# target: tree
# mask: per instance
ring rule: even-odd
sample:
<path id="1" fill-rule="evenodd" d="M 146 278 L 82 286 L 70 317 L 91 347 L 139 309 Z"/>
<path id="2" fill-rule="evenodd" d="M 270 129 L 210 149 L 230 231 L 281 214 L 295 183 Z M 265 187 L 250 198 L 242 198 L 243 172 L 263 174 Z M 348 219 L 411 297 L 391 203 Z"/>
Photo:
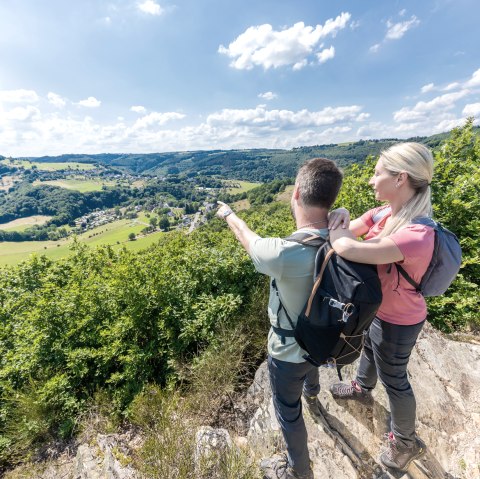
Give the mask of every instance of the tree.
<path id="1" fill-rule="evenodd" d="M 136 237 L 135 233 L 131 232 L 130 234 L 129 232 L 128 238 L 130 241 L 134 241 L 136 238 Z"/>
<path id="2" fill-rule="evenodd" d="M 156 217 L 151 217 L 149 220 L 149 222 L 153 229 L 155 230 L 157 226 L 158 222 L 158 218 Z"/>
<path id="3" fill-rule="evenodd" d="M 169 228 L 170 224 L 168 217 L 164 216 L 160 219 L 159 224 L 159 228 L 163 230 L 167 230 Z"/>

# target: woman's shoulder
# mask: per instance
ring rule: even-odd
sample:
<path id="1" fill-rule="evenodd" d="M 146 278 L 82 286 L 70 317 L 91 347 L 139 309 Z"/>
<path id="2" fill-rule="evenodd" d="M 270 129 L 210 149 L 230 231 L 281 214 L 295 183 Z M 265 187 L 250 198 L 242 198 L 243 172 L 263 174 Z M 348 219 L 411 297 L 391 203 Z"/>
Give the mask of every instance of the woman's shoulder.
<path id="1" fill-rule="evenodd" d="M 361 217 L 364 223 L 370 226 L 378 222 L 387 216 L 391 214 L 391 210 L 390 205 L 381 205 L 381 206 L 373 208 L 365 212 Z"/>

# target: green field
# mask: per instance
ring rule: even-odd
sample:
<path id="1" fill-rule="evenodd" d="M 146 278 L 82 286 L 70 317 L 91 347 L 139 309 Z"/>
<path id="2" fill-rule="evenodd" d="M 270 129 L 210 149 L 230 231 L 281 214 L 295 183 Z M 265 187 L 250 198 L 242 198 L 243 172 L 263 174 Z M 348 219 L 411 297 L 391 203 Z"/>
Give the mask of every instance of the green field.
<path id="1" fill-rule="evenodd" d="M 262 183 L 232 180 L 226 180 L 225 183 L 226 191 L 230 194 L 234 194 L 246 192 L 261 185 Z M 239 186 L 232 186 L 237 185 Z"/>
<path id="2" fill-rule="evenodd" d="M 22 167 L 26 169 L 30 169 L 34 166 L 36 166 L 38 170 L 53 171 L 66 169 L 77 170 L 91 170 L 96 168 L 96 165 L 87 163 L 67 162 L 62 163 L 46 162 L 33 162 L 26 160 L 12 160 L 5 159 L 0 162 L 9 166 Z"/>
<path id="3" fill-rule="evenodd" d="M 11 221 L 7 223 L 0 224 L 0 229 L 4 230 L 15 231 L 23 231 L 35 225 L 43 225 L 52 218 L 52 216 L 38 215 L 33 215 L 33 216 L 16 219 Z"/>
<path id="4" fill-rule="evenodd" d="M 84 193 L 94 191 L 101 191 L 103 186 L 114 186 L 116 182 L 107 182 L 98 180 L 86 179 L 79 179 L 77 178 L 74 179 L 50 180 L 41 182 L 37 181 L 33 182 L 34 186 L 41 185 L 51 185 L 56 186 L 67 189 L 74 190 Z"/>
<path id="5" fill-rule="evenodd" d="M 159 239 L 160 235 L 165 234 L 161 232 L 156 232 L 139 238 L 134 241 L 129 241 L 128 236 L 132 232 L 138 235 L 148 222 L 148 219 L 142 215 L 138 219 L 132 220 L 122 219 L 96 228 L 77 236 L 78 240 L 90 246 L 111 245 L 115 248 L 125 247 L 132 250 L 139 250 L 145 248 Z M 70 253 L 70 247 L 73 241 L 72 237 L 56 241 L 28 242 L 0 242 L 0 265 L 12 265 L 28 258 L 32 253 L 43 254 L 52 259 L 57 259 L 66 256 Z"/>

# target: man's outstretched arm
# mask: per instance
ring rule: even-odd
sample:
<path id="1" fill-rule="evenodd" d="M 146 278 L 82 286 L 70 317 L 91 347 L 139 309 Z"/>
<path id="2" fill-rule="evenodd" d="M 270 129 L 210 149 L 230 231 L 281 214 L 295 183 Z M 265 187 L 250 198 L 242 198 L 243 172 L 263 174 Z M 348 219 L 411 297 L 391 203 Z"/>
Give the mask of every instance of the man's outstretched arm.
<path id="1" fill-rule="evenodd" d="M 251 241 L 255 239 L 260 237 L 248 227 L 246 223 L 235 214 L 228 205 L 220 201 L 217 202 L 220 206 L 216 213 L 219 218 L 225 219 L 228 225 L 236 237 L 248 253 L 250 253 L 249 248 Z"/>

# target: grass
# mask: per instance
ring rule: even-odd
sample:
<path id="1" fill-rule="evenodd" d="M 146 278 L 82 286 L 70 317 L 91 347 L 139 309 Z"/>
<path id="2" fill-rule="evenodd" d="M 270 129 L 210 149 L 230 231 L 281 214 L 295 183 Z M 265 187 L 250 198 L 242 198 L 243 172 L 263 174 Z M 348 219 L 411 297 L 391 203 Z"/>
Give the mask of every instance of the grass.
<path id="1" fill-rule="evenodd" d="M 284 191 L 278 194 L 277 197 L 277 201 L 279 201 L 289 203 L 293 192 L 294 186 L 295 185 L 287 185 Z"/>
<path id="2" fill-rule="evenodd" d="M 33 184 L 34 186 L 41 185 L 52 185 L 71 190 L 75 190 L 83 193 L 87 192 L 96 191 L 101 191 L 103 186 L 115 186 L 115 182 L 111 181 L 107 182 L 99 180 L 85 179 L 80 179 L 75 179 L 50 180 L 41 182 L 36 180 Z"/>
<path id="3" fill-rule="evenodd" d="M 160 236 L 166 234 L 159 231 L 143 237 L 138 238 L 134 241 L 129 241 L 128 236 L 132 232 L 138 235 L 146 226 L 143 221 L 145 219 L 142 215 L 140 218 L 133 220 L 122 219 L 90 230 L 78 236 L 78 240 L 91 246 L 110 245 L 114 248 L 118 248 L 125 247 L 130 250 L 137 251 L 145 248 L 156 242 Z M 70 249 L 73 239 L 72 237 L 55 241 L 0 242 L 0 265 L 12 265 L 17 264 L 21 261 L 27 259 L 32 253 L 41 254 L 53 259 L 58 259 L 66 256 L 70 254 Z"/>
<path id="4" fill-rule="evenodd" d="M 34 165 L 40 170 L 49 171 L 53 171 L 66 169 L 85 170 L 91 170 L 96 168 L 96 165 L 87 163 L 69 162 L 60 163 L 56 162 L 33 162 L 26 160 L 15 160 L 11 161 L 6 159 L 0 161 L 9 166 L 22 167 L 26 169 L 31 169 Z"/>
<path id="5" fill-rule="evenodd" d="M 261 185 L 263 183 L 258 183 L 243 181 L 231 180 L 223 182 L 226 188 L 226 192 L 230 194 L 234 194 L 246 192 Z M 237 185 L 239 186 L 232 186 Z"/>
<path id="6" fill-rule="evenodd" d="M 30 227 L 34 225 L 42 225 L 52 218 L 52 216 L 39 215 L 35 215 L 29 217 L 21 218 L 7 222 L 9 223 L 0 224 L 0 229 L 2 230 L 19 231 L 23 231 Z"/>

